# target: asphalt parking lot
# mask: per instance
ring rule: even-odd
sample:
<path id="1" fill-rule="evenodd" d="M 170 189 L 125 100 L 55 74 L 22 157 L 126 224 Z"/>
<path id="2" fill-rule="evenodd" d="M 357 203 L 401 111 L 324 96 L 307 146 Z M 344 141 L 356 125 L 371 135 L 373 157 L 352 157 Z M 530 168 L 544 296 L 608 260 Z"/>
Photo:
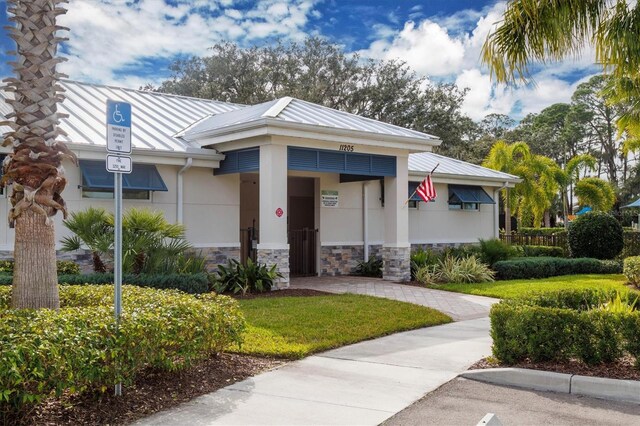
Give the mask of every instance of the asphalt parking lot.
<path id="1" fill-rule="evenodd" d="M 382 424 L 390 426 L 403 425 L 475 425 L 488 413 L 495 413 L 499 420 L 504 426 L 521 425 L 640 425 L 640 405 L 608 401 L 574 395 L 533 391 L 523 389 L 493 385 L 460 378 L 456 378 L 430 393 L 409 407 L 395 415 Z"/>

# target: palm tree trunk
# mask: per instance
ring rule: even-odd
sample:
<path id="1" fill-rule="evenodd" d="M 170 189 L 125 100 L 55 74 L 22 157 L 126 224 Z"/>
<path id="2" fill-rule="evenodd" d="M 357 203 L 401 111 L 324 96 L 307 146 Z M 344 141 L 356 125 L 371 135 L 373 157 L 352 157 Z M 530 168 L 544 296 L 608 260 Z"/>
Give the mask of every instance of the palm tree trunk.
<path id="1" fill-rule="evenodd" d="M 510 233 L 511 235 L 511 213 L 509 203 L 509 188 L 505 188 L 506 193 L 504 209 L 505 215 L 505 234 L 509 235 Z"/>
<path id="2" fill-rule="evenodd" d="M 59 300 L 55 248 L 55 235 L 53 223 L 47 224 L 45 217 L 31 210 L 27 210 L 17 217 L 15 223 L 15 239 L 14 252 L 15 262 L 13 276 L 12 299 L 12 306 L 17 309 L 37 309 L 44 308 L 59 309 Z"/>

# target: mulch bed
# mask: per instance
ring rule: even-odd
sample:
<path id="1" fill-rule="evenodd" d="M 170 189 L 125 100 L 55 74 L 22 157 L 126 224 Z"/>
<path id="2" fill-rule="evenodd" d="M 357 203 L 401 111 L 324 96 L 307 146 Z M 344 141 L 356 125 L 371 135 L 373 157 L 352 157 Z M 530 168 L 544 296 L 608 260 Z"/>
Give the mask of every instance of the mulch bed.
<path id="1" fill-rule="evenodd" d="M 209 393 L 264 371 L 283 365 L 285 362 L 281 360 L 226 353 L 200 362 L 187 370 L 176 372 L 159 372 L 149 371 L 139 376 L 134 385 L 123 388 L 123 397 L 114 397 L 112 388 L 103 394 L 66 395 L 60 398 L 51 398 L 39 406 L 25 418 L 21 419 L 22 424 L 53 425 L 113 425 L 128 424 L 136 420 L 187 401 L 195 397 Z"/>
<path id="2" fill-rule="evenodd" d="M 543 362 L 535 363 L 528 360 L 512 365 L 501 364 L 493 358 L 485 358 L 472 365 L 469 369 L 483 369 L 509 367 L 549 371 L 554 372 L 615 379 L 636 380 L 640 380 L 640 369 L 634 368 L 634 358 L 627 356 L 615 362 L 611 363 L 595 365 L 588 365 L 577 360 L 571 360 L 564 362 Z"/>
<path id="3" fill-rule="evenodd" d="M 224 294 L 239 299 L 271 298 L 278 297 L 303 297 L 326 296 L 335 296 L 336 294 L 316 290 L 308 289 L 285 289 L 281 290 L 268 291 L 261 293 L 249 293 L 245 295 L 239 294 Z"/>

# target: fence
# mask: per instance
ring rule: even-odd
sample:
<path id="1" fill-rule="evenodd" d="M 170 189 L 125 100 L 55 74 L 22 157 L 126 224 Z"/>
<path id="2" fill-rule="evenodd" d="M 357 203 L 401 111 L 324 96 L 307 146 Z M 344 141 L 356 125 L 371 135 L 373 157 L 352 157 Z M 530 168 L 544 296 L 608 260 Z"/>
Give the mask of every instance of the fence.
<path id="1" fill-rule="evenodd" d="M 501 234 L 500 238 L 504 242 L 511 245 L 530 245 L 545 246 L 562 247 L 568 254 L 568 241 L 566 233 L 554 234 L 542 234 L 536 235 L 516 233 L 510 234 Z M 640 254 L 640 232 L 630 231 L 625 231 L 623 235 L 624 241 L 624 247 L 620 257 L 636 256 Z"/>
<path id="2" fill-rule="evenodd" d="M 533 245 L 544 246 L 561 247 L 566 248 L 568 243 L 566 234 L 533 235 L 516 233 L 510 234 L 502 234 L 500 239 L 504 242 L 511 245 Z"/>

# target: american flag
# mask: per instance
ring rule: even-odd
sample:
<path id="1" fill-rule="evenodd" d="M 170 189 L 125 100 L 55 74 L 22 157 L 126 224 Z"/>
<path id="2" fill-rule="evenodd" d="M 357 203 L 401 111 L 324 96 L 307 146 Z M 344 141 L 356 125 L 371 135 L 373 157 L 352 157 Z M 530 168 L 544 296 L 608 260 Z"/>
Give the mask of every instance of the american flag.
<path id="1" fill-rule="evenodd" d="M 416 190 L 416 193 L 426 202 L 428 202 L 435 199 L 437 195 L 435 188 L 431 179 L 431 175 L 427 175 L 427 176 L 419 185 Z"/>

